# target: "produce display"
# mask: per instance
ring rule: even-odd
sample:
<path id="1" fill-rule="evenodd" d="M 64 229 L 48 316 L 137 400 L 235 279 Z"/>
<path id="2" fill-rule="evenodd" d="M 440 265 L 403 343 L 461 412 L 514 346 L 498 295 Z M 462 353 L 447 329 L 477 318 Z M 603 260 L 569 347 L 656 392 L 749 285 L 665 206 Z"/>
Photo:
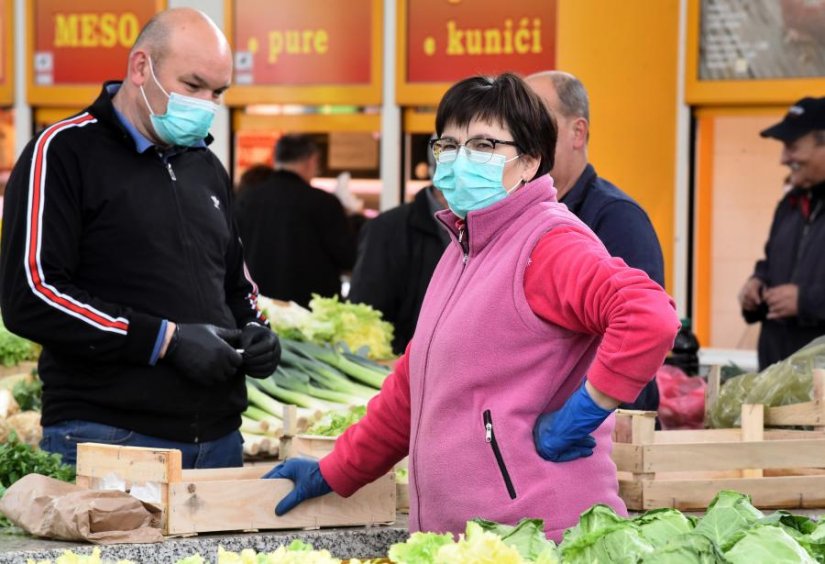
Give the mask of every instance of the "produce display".
<path id="1" fill-rule="evenodd" d="M 419 532 L 412 534 L 406 542 L 392 545 L 386 558 L 342 561 L 324 550 L 314 550 L 311 545 L 296 540 L 269 553 L 257 553 L 250 549 L 235 553 L 219 548 L 217 564 L 248 564 L 335 563 L 366 564 L 384 562 L 403 564 L 525 564 L 760 564 L 789 563 L 812 564 L 825 562 L 825 525 L 808 518 L 779 511 L 767 516 L 751 505 L 748 497 L 733 491 L 721 491 L 703 517 L 697 519 L 673 509 L 657 509 L 631 519 L 620 517 L 609 507 L 597 504 L 584 512 L 575 526 L 566 531 L 559 546 L 545 538 L 542 520 L 524 519 L 513 527 L 479 519 L 469 521 L 463 534 L 457 535 Z M 103 564 L 97 548 L 90 556 L 79 556 L 69 552 L 57 560 L 55 564 Z M 179 560 L 176 564 L 204 564 L 208 562 L 201 555 L 195 554 Z M 52 564 L 48 562 L 29 560 L 33 564 Z"/>
<path id="2" fill-rule="evenodd" d="M 249 407 L 243 415 L 244 448 L 247 455 L 272 454 L 275 448 L 273 440 L 283 434 L 283 414 L 285 405 L 296 405 L 298 417 L 298 431 L 303 432 L 313 425 L 318 425 L 315 433 L 333 437 L 364 415 L 366 403 L 377 394 L 390 369 L 358 355 L 326 346 L 281 338 L 282 353 L 281 362 L 274 374 L 265 379 L 246 378 Z"/>
<path id="3" fill-rule="evenodd" d="M 36 359 L 39 354 L 39 346 L 29 341 L 10 332 L 0 321 L 0 362 L 3 366 L 10 367 L 25 361 L 31 361 Z"/>
<path id="4" fill-rule="evenodd" d="M 709 412 L 709 425 L 714 428 L 726 428 L 739 426 L 742 403 L 755 404 L 763 404 L 771 407 L 811 401 L 813 387 L 812 370 L 815 365 L 825 361 L 825 336 L 816 339 L 783 361 L 774 364 L 757 373 L 745 373 L 731 377 L 721 386 L 718 399 Z"/>
<path id="5" fill-rule="evenodd" d="M 280 337 L 323 345 L 346 346 L 348 350 L 375 360 L 389 359 L 393 357 L 391 345 L 393 337 L 394 326 L 382 319 L 382 314 L 368 305 L 339 301 L 338 297 L 326 298 L 314 294 L 308 310 L 293 302 L 283 305 L 264 297 L 259 297 L 259 306 L 263 309 L 273 328 Z"/>

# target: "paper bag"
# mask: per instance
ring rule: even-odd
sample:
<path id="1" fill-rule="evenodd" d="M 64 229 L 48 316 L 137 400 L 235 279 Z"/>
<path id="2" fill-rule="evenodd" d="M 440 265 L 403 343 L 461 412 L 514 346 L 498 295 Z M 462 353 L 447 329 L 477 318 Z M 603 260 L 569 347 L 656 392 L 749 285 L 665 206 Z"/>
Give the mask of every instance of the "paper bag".
<path id="1" fill-rule="evenodd" d="M 114 491 L 90 490 L 38 474 L 29 474 L 10 486 L 0 501 L 0 509 L 13 523 L 34 536 L 63 540 L 86 541 L 97 544 L 136 543 L 150 543 L 163 541 L 160 528 L 160 509 L 144 503 L 124 492 Z"/>

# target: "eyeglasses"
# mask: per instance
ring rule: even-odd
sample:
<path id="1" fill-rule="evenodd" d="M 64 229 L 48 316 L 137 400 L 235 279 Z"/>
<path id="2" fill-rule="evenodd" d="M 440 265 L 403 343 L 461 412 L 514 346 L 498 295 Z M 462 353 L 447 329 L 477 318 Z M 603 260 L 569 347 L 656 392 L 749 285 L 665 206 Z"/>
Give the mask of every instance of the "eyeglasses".
<path id="1" fill-rule="evenodd" d="M 462 144 L 456 140 L 451 138 L 442 138 L 431 140 L 429 144 L 437 163 L 447 163 L 455 161 L 457 157 L 459 148 L 463 147 L 468 160 L 481 164 L 489 162 L 494 154 L 497 145 L 506 145 L 513 146 L 519 149 L 518 144 L 512 141 L 501 140 L 490 138 L 476 137 L 467 140 Z"/>

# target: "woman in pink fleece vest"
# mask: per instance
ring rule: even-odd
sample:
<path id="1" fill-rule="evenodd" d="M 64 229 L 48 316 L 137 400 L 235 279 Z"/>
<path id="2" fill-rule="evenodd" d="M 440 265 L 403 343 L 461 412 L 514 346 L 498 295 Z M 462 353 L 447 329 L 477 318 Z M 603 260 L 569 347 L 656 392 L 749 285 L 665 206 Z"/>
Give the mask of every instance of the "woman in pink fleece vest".
<path id="1" fill-rule="evenodd" d="M 543 518 L 548 536 L 558 542 L 564 529 L 573 525 L 581 512 L 596 503 L 606 503 L 623 515 L 627 511 L 618 493 L 616 469 L 610 457 L 613 411 L 620 401 L 631 402 L 662 363 L 680 326 L 671 300 L 660 286 L 618 258 L 611 258 L 596 236 L 558 201 L 548 172 L 552 168 L 557 127 L 539 98 L 515 74 L 472 78 L 456 83 L 443 97 L 436 116 L 437 138 L 431 143 L 437 166 L 434 183 L 442 191 L 450 207 L 437 216 L 452 238 L 431 280 L 412 341 L 377 396 L 369 403 L 366 417 L 339 437 L 334 452 L 319 461 L 292 459 L 274 469 L 266 477 L 292 479 L 297 486 L 275 509 L 280 515 L 306 499 L 333 491 L 345 497 L 385 473 L 409 453 L 410 531 L 463 532 L 467 520 L 478 517 L 512 525 L 522 518 Z"/>

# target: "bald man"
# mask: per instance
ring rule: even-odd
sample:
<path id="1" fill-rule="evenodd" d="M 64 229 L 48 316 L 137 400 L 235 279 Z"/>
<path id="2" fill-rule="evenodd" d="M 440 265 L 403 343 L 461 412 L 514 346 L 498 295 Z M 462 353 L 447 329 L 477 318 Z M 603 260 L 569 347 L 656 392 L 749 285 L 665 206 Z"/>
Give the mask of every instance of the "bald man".
<path id="1" fill-rule="evenodd" d="M 597 235 L 612 256 L 621 258 L 630 266 L 645 271 L 652 280 L 664 287 L 664 272 L 662 251 L 654 229 L 646 213 L 637 202 L 606 179 L 600 178 L 588 160 L 587 148 L 590 134 L 588 95 L 582 83 L 573 75 L 560 71 L 547 71 L 528 76 L 526 80 L 531 87 L 542 99 L 556 120 L 558 129 L 554 168 L 550 172 L 558 193 L 557 197 Z M 635 403 L 623 407 L 635 409 L 657 410 L 659 402 L 658 390 L 654 379 L 643 391 Z"/>
<path id="2" fill-rule="evenodd" d="M 185 469 L 242 465 L 240 414 L 246 406 L 245 373 L 263 378 L 274 371 L 281 353 L 277 337 L 268 329 L 256 306 L 256 287 L 246 276 L 241 247 L 231 214 L 231 182 L 223 166 L 208 149 L 210 125 L 232 77 L 232 55 L 224 35 L 208 17 L 195 9 L 174 9 L 156 15 L 142 31 L 131 50 L 124 81 L 106 83 L 96 101 L 83 112 L 46 128 L 29 143 L 13 170 L 6 190 L 0 258 L 0 308 L 8 329 L 43 345 L 38 371 L 43 382 L 42 449 L 62 454 L 65 462 L 74 464 L 78 441 L 181 449 Z"/>

